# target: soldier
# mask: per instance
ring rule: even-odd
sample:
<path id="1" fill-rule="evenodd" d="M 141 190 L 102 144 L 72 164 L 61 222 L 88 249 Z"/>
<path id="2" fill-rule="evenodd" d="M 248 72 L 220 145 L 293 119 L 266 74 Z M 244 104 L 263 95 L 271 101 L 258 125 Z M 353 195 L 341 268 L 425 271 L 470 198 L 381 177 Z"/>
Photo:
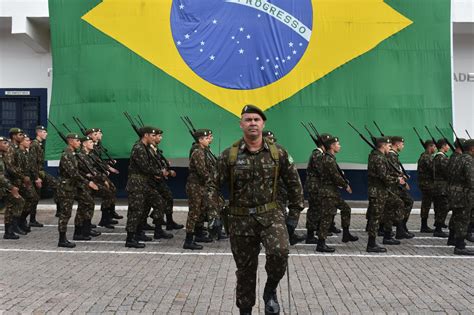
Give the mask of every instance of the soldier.
<path id="1" fill-rule="evenodd" d="M 404 186 L 397 185 L 396 190 L 393 192 L 403 201 L 403 207 L 401 213 L 400 212 L 401 219 L 398 224 L 397 229 L 396 239 L 410 239 L 414 237 L 414 234 L 408 231 L 407 224 L 414 202 L 408 191 L 410 187 L 407 182 Z M 402 165 L 399 159 L 399 154 L 404 148 L 404 138 L 399 136 L 391 136 L 391 149 L 387 156 L 388 161 L 393 165 L 397 167 L 400 174 L 402 173 Z M 388 209 L 393 213 L 397 210 L 395 209 Z"/>
<path id="2" fill-rule="evenodd" d="M 449 150 L 449 145 L 445 139 L 441 139 L 437 141 L 436 146 L 438 150 L 433 159 L 433 176 L 434 182 L 433 191 L 433 195 L 435 218 L 435 230 L 433 234 L 436 237 L 446 238 L 449 236 L 441 228 L 446 227 L 445 222 L 449 209 L 447 194 L 447 183 L 449 176 L 447 169 L 449 160 L 447 154 Z"/>
<path id="3" fill-rule="evenodd" d="M 186 238 L 182 248 L 186 249 L 199 250 L 203 248 L 203 246 L 195 242 L 211 242 L 212 239 L 202 236 L 195 236 L 196 223 L 203 216 L 209 197 L 209 190 L 216 183 L 211 176 L 210 165 L 208 164 L 208 160 L 206 157 L 206 150 L 210 143 L 210 139 L 208 131 L 204 129 L 199 129 L 194 132 L 193 135 L 199 145 L 192 153 L 189 163 L 189 174 L 186 185 L 186 192 L 188 197 L 189 209 L 186 224 Z"/>
<path id="4" fill-rule="evenodd" d="M 369 240 L 368 238 L 367 252 L 372 252 L 377 253 L 386 252 L 385 248 L 381 247 L 376 243 L 377 229 L 379 225 L 379 221 L 381 217 L 389 217 L 384 212 L 390 193 L 391 195 L 390 187 L 397 184 L 404 185 L 405 181 L 403 177 L 394 175 L 388 172 L 389 164 L 386 156 L 390 149 L 391 141 L 389 137 L 380 137 L 375 140 L 376 149 L 370 153 L 368 161 L 368 190 L 370 215 L 368 221 L 368 227 L 367 225 Z M 392 239 L 390 235 L 391 231 L 390 225 L 390 231 L 386 231 L 384 238 L 384 243 L 389 245 L 394 244 L 398 241 Z M 390 219 L 384 221 L 391 225 Z"/>
<path id="5" fill-rule="evenodd" d="M 432 169 L 433 155 L 436 151 L 435 143 L 431 140 L 426 140 L 424 144 L 425 151 L 421 154 L 418 160 L 417 166 L 418 180 L 418 185 L 420 189 L 422 197 L 420 217 L 421 217 L 421 222 L 420 233 L 432 233 L 435 231 L 429 227 L 427 223 L 430 209 L 433 198 L 433 171 Z"/>
<path id="6" fill-rule="evenodd" d="M 0 199 L 5 201 L 5 209 L 4 216 L 5 232 L 3 238 L 6 239 L 19 239 L 19 236 L 14 231 L 14 226 L 19 219 L 25 202 L 19 193 L 19 187 L 13 185 L 8 176 L 8 171 L 4 162 L 4 155 L 8 150 L 10 144 L 7 138 L 3 137 L 0 137 Z"/>
<path id="7" fill-rule="evenodd" d="M 102 129 L 98 128 L 90 128 L 85 131 L 86 136 L 90 137 L 95 145 L 90 155 L 91 159 L 102 169 L 112 174 L 119 174 L 119 171 L 112 166 L 117 161 L 113 160 L 107 162 L 101 157 L 106 150 L 102 145 L 102 138 L 103 136 Z M 102 199 L 101 210 L 102 215 L 98 225 L 110 229 L 114 228 L 113 224 L 117 224 L 119 222 L 114 219 L 120 219 L 124 218 L 115 211 L 115 198 L 106 198 Z M 112 181 L 107 176 L 105 179 L 109 185 L 103 187 L 102 191 L 109 190 L 106 194 L 115 196 L 116 192 L 116 188 Z"/>
<path id="8" fill-rule="evenodd" d="M 80 137 L 76 134 L 70 133 L 66 135 L 67 146 L 64 150 L 61 157 L 59 167 L 59 183 L 57 191 L 57 199 L 61 210 L 58 222 L 59 240 L 58 247 L 72 248 L 76 246 L 75 243 L 69 241 L 66 236 L 67 226 L 71 215 L 74 199 L 78 199 L 79 204 L 85 203 L 94 206 L 93 200 L 87 193 L 89 189 L 98 190 L 98 186 L 93 181 L 87 177 L 82 175 L 79 170 L 79 163 L 82 159 L 77 156 L 77 150 L 81 147 Z M 77 229 L 77 222 L 81 220 L 81 212 L 76 213 L 75 223 Z"/>
<path id="9" fill-rule="evenodd" d="M 450 161 L 448 169 L 450 176 L 448 189 L 449 202 L 450 206 L 453 211 L 452 222 L 450 225 L 450 234 L 451 232 L 451 225 L 454 230 L 455 243 L 454 254 L 459 255 L 474 255 L 474 251 L 467 249 L 464 241 L 467 235 L 474 198 L 474 140 L 470 139 L 462 143 L 457 142 L 459 147 L 463 146 L 465 153 L 457 157 L 454 162 Z"/>
<path id="10" fill-rule="evenodd" d="M 293 234 L 298 222 L 300 212 L 304 207 L 303 191 L 298 173 L 292 158 L 285 149 L 278 144 L 274 144 L 262 137 L 262 131 L 265 125 L 266 117 L 260 109 L 252 105 L 248 105 L 243 108 L 241 115 L 240 126 L 243 132 L 243 137 L 222 153 L 219 162 L 220 183 L 229 183 L 229 210 L 228 223 L 232 253 L 237 267 L 237 275 L 236 302 L 241 314 L 251 314 L 255 301 L 256 274 L 258 265 L 258 257 L 260 250 L 260 242 L 265 247 L 267 279 L 263 295 L 266 314 L 278 314 L 280 310 L 276 292 L 277 287 L 287 268 L 289 249 L 288 236 Z M 277 185 L 281 177 L 288 190 L 289 212 L 286 220 L 277 202 Z"/>
<path id="11" fill-rule="evenodd" d="M 128 173 L 128 179 L 126 189 L 128 193 L 128 200 L 129 204 L 127 214 L 127 222 L 126 227 L 127 235 L 125 247 L 144 248 L 145 244 L 138 241 L 142 239 L 142 231 L 140 227 L 143 217 L 148 215 L 147 211 L 151 208 L 150 207 L 159 209 L 163 208 L 164 200 L 156 188 L 155 180 L 160 180 L 163 175 L 162 170 L 156 167 L 156 163 L 153 157 L 151 145 L 155 144 L 158 129 L 149 126 L 145 126 L 139 129 L 140 140 L 135 143 L 132 149 L 130 159 Z M 155 223 L 155 229 L 161 229 L 161 225 Z"/>
<path id="12" fill-rule="evenodd" d="M 334 252 L 335 249 L 326 245 L 325 241 L 330 227 L 339 208 L 341 211 L 341 219 L 343 230 L 343 237 L 342 239 L 343 243 L 357 241 L 358 237 L 351 235 L 349 231 L 351 212 L 351 208 L 342 198 L 338 189 L 345 189 L 348 193 L 352 193 L 352 190 L 342 171 L 337 164 L 335 155 L 340 152 L 341 146 L 338 137 L 330 136 L 323 141 L 326 151 L 322 158 L 321 169 L 320 187 L 318 192 L 321 202 L 321 213 L 318 234 L 318 239 L 316 251 L 321 252 Z"/>

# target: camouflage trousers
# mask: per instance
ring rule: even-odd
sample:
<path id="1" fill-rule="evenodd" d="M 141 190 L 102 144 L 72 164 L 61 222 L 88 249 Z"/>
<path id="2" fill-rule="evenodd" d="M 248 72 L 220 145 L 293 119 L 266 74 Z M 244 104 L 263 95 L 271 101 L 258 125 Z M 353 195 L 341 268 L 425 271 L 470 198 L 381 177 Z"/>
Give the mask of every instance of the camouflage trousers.
<path id="1" fill-rule="evenodd" d="M 28 186 L 22 185 L 20 188 L 20 194 L 23 198 L 25 202 L 21 214 L 21 216 L 26 218 L 31 212 L 35 210 L 37 205 L 39 201 L 39 196 L 35 188 L 34 183 L 31 184 L 33 185 Z"/>
<path id="2" fill-rule="evenodd" d="M 427 187 L 420 187 L 421 194 L 422 196 L 420 217 L 423 219 L 427 219 L 429 215 L 430 208 L 433 201 L 433 196 L 432 189 L 431 189 Z"/>
<path id="3" fill-rule="evenodd" d="M 162 221 L 164 214 L 169 215 L 173 213 L 173 195 L 171 190 L 163 178 L 162 180 L 157 181 L 156 185 L 156 189 L 157 189 L 162 198 L 163 203 L 160 208 L 153 208 L 152 213 L 151 211 L 150 217 L 155 221 Z M 143 219 L 146 220 L 150 209 L 147 210 L 147 216 Z"/>
<path id="4" fill-rule="evenodd" d="M 452 209 L 453 213 L 450 222 L 450 229 L 453 228 L 455 233 L 455 238 L 460 238 L 465 239 L 467 235 L 469 225 L 471 222 L 471 215 L 472 209 L 469 207 L 457 207 Z"/>
<path id="5" fill-rule="evenodd" d="M 308 196 L 309 208 L 308 206 L 306 221 L 306 226 L 307 230 L 311 230 L 314 231 L 318 230 L 321 214 L 321 201 L 317 193 L 313 192 L 310 192 Z"/>
<path id="6" fill-rule="evenodd" d="M 148 215 L 150 208 L 157 209 L 163 209 L 164 200 L 163 198 L 154 185 L 144 182 L 140 186 L 128 191 L 128 204 L 127 219 L 126 228 L 127 232 L 131 232 L 136 233 L 139 226 Z M 163 214 L 157 213 L 153 220 L 159 220 Z"/>
<path id="7" fill-rule="evenodd" d="M 220 219 L 220 211 L 225 204 L 225 200 L 220 195 L 217 189 L 211 189 L 207 191 L 207 195 L 203 202 L 204 206 L 204 210 L 201 216 L 197 225 L 195 226 L 203 226 L 204 221 L 208 221 L 211 227 L 217 219 Z"/>
<path id="8" fill-rule="evenodd" d="M 444 224 L 448 214 L 449 210 L 449 204 L 447 195 L 439 195 L 435 194 L 433 197 L 434 204 L 435 220 L 434 226 L 436 227 L 440 227 Z"/>
<path id="9" fill-rule="evenodd" d="M 383 223 L 384 231 L 392 231 L 392 225 L 397 224 L 403 220 L 405 216 L 405 210 L 406 212 L 404 201 L 399 197 L 398 193 L 392 190 L 388 193 L 386 202 L 385 207 L 382 212 L 382 218 L 381 223 Z M 410 209 L 411 212 L 411 206 Z"/>
<path id="10" fill-rule="evenodd" d="M 4 218 L 4 224 L 8 224 L 12 223 L 12 219 L 14 218 L 18 218 L 20 217 L 25 206 L 25 201 L 22 197 L 18 198 L 14 198 L 9 192 L 7 192 L 3 199 L 4 203 L 5 203 Z"/>
<path id="11" fill-rule="evenodd" d="M 94 209 L 95 205 L 93 195 L 93 190 L 87 187 L 79 188 L 76 195 L 75 199 L 78 201 L 78 205 L 74 222 L 75 226 L 82 226 L 85 221 L 92 219 L 94 213 Z"/>
<path id="12" fill-rule="evenodd" d="M 231 248 L 237 269 L 236 274 L 237 278 L 236 297 L 236 303 L 239 308 L 250 308 L 255 305 L 256 295 L 256 277 L 258 265 L 258 258 L 260 251 L 260 243 L 265 247 L 266 262 L 265 267 L 267 275 L 267 283 L 276 288 L 279 282 L 283 277 L 286 271 L 288 260 L 289 249 L 288 234 L 284 217 L 279 208 L 271 213 L 272 217 L 268 218 L 264 221 L 273 222 L 268 226 L 264 226 L 252 216 L 245 216 L 241 217 L 233 216 L 229 216 L 230 224 L 230 240 Z"/>
<path id="13" fill-rule="evenodd" d="M 414 201 L 407 189 L 400 187 L 399 187 L 397 195 L 402 200 L 403 204 L 403 208 L 402 215 L 404 220 L 408 220 L 411 213 L 411 211 L 413 207 Z"/>
<path id="14" fill-rule="evenodd" d="M 340 197 L 321 197 L 321 214 L 318 232 L 318 238 L 325 240 L 326 238 L 334 218 L 337 213 L 337 209 L 340 209 L 341 217 L 341 225 L 343 228 L 347 228 L 350 226 L 351 214 L 351 209 L 349 205 Z"/>
<path id="15" fill-rule="evenodd" d="M 188 182 L 186 184 L 186 193 L 188 197 L 188 203 L 189 209 L 186 222 L 186 233 L 194 233 L 197 224 L 203 217 L 205 212 L 205 208 L 207 204 L 208 195 L 207 188 L 198 183 Z"/>
<path id="16" fill-rule="evenodd" d="M 32 211 L 30 211 L 31 214 L 33 210 L 34 211 L 36 211 L 37 205 L 38 204 L 41 197 L 41 191 L 46 188 L 52 189 L 53 193 L 53 198 L 56 204 L 57 202 L 56 194 L 58 185 L 58 180 L 54 177 L 48 173 L 44 172 L 45 173 L 40 173 L 40 177 L 42 180 L 42 187 L 40 188 L 35 187 L 36 192 L 38 196 L 38 199 L 34 205 L 32 205 Z"/>
<path id="17" fill-rule="evenodd" d="M 106 181 L 109 184 L 107 185 L 106 186 L 105 181 L 100 182 L 99 181 L 95 181 L 100 190 L 96 191 L 92 191 L 93 197 L 96 197 L 101 199 L 102 200 L 101 205 L 101 210 L 108 209 L 110 209 L 114 207 L 116 202 L 116 188 L 114 184 L 108 179 Z"/>
<path id="18" fill-rule="evenodd" d="M 368 221 L 367 228 L 369 237 L 376 237 L 380 222 L 383 223 L 385 231 L 391 230 L 394 222 L 398 222 L 402 217 L 400 210 L 402 209 L 403 205 L 402 200 L 393 194 L 389 194 L 388 190 L 381 189 L 377 189 L 377 193 L 375 195 L 369 196 L 369 203 L 367 213 Z"/>

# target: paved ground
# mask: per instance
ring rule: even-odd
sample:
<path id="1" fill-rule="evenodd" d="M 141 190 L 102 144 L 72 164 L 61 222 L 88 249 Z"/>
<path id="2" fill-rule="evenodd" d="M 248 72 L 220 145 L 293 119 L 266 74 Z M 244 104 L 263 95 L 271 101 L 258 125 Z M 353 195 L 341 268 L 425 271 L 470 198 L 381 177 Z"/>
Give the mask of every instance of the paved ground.
<path id="1" fill-rule="evenodd" d="M 235 267 L 227 240 L 213 243 L 200 252 L 182 251 L 184 231 L 176 231 L 174 239 L 160 242 L 150 242 L 145 249 L 137 250 L 124 248 L 125 233 L 122 222 L 115 230 L 102 230 L 105 234 L 88 242 L 79 242 L 74 250 L 62 250 L 57 247 L 57 229 L 52 210 L 39 211 L 39 220 L 48 224 L 43 228 L 35 228 L 33 232 L 17 241 L 0 240 L 0 310 L 9 313 L 121 313 L 192 314 L 235 314 L 239 312 L 235 305 Z M 340 236 L 330 238 L 329 243 L 337 247 L 336 254 L 319 254 L 314 251 L 314 246 L 299 245 L 292 248 L 290 258 L 291 314 L 408 313 L 449 313 L 474 314 L 474 258 L 453 256 L 453 248 L 445 246 L 446 240 L 433 238 L 426 234 L 416 233 L 416 238 L 404 242 L 401 246 L 391 247 L 386 254 L 370 255 L 365 252 L 367 237 L 362 230 L 365 225 L 364 215 L 354 215 L 352 225 L 362 240 L 348 245 L 341 243 Z M 258 278 L 257 309 L 263 315 L 261 297 L 266 277 L 264 267 L 265 257 L 261 256 Z M 279 286 L 279 298 L 285 314 L 289 314 L 287 278 Z M 415 215 L 409 223 L 410 230 L 418 229 L 419 217 Z M 179 222 L 185 223 L 186 212 L 177 212 L 175 216 Z M 67 233 L 72 238 L 72 226 Z M 97 211 L 94 221 L 100 217 Z M 304 214 L 300 223 L 304 224 Z M 3 235 L 3 224 L 0 229 Z"/>

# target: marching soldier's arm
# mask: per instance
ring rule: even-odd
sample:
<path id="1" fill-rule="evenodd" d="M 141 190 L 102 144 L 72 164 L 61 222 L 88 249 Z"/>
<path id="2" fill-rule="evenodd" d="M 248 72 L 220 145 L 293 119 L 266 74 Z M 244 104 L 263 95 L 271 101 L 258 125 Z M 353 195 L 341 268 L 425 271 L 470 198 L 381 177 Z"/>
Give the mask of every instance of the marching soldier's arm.
<path id="1" fill-rule="evenodd" d="M 13 186 L 9 179 L 5 176 L 5 173 L 4 162 L 0 160 L 0 188 L 10 190 Z"/>
<path id="2" fill-rule="evenodd" d="M 138 169 L 140 173 L 148 175 L 161 177 L 162 175 L 161 171 L 155 167 L 150 159 L 150 155 L 152 154 L 144 144 L 140 143 L 138 147 L 132 152 L 130 159 L 134 160 L 134 164 Z"/>
<path id="3" fill-rule="evenodd" d="M 63 176 L 72 180 L 77 183 L 82 183 L 80 184 L 88 185 L 89 181 L 86 177 L 81 175 L 79 171 L 78 164 L 78 160 L 75 153 L 69 152 L 71 153 L 66 153 L 63 157 L 60 162 L 62 165 L 61 170 L 66 173 Z"/>
<path id="4" fill-rule="evenodd" d="M 43 164 L 43 160 L 41 152 L 40 143 L 39 145 L 36 141 L 32 141 L 31 146 L 29 150 L 29 154 L 31 155 L 31 159 L 35 165 L 38 171 L 38 173 L 44 170 Z"/>
<path id="5" fill-rule="evenodd" d="M 295 165 L 292 159 L 284 149 L 280 149 L 280 175 L 288 191 L 288 198 L 289 202 L 288 206 L 289 210 L 289 218 L 298 220 L 299 214 L 304 208 L 304 199 L 303 190 L 300 178 Z"/>
<path id="6" fill-rule="evenodd" d="M 5 166 L 9 173 L 10 177 L 14 179 L 18 179 L 23 181 L 26 175 L 25 175 L 21 169 L 19 164 L 19 160 L 14 151 L 13 148 L 9 148 L 9 149 L 4 155 L 4 160 Z"/>
<path id="7" fill-rule="evenodd" d="M 327 158 L 325 159 L 324 160 L 323 169 L 327 171 L 330 175 L 329 177 L 335 186 L 343 188 L 346 188 L 348 185 L 337 169 L 337 161 L 332 158 Z"/>
<path id="8" fill-rule="evenodd" d="M 207 187 L 208 186 L 212 184 L 212 180 L 211 175 L 208 168 L 206 164 L 206 160 L 205 151 L 201 149 L 199 149 L 194 151 L 191 157 L 190 166 L 192 163 L 197 174 L 201 181 L 205 183 Z"/>
<path id="9" fill-rule="evenodd" d="M 218 159 L 218 163 L 217 186 L 220 188 L 227 182 L 229 181 L 229 176 L 228 163 L 227 163 L 229 158 L 228 153 L 229 155 L 229 151 L 228 149 L 224 151 L 223 151 L 219 157 Z"/>
<path id="10" fill-rule="evenodd" d="M 375 162 L 376 162 L 378 167 L 375 168 L 376 176 L 387 186 L 393 185 L 398 183 L 399 181 L 398 177 L 390 174 L 388 171 L 388 162 L 384 156 L 377 156 Z"/>

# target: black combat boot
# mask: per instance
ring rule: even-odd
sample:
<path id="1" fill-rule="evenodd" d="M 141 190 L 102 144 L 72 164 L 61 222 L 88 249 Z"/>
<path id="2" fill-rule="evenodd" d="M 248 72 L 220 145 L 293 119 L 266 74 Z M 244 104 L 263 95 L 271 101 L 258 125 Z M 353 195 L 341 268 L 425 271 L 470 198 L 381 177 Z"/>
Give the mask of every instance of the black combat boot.
<path id="1" fill-rule="evenodd" d="M 135 233 L 131 232 L 127 232 L 127 236 L 126 240 L 125 247 L 134 248 L 144 248 L 146 244 L 138 242 L 136 238 L 135 237 Z"/>
<path id="2" fill-rule="evenodd" d="M 386 245 L 400 245 L 401 243 L 401 242 L 397 240 L 392 237 L 392 232 L 390 231 L 385 231 L 384 233 L 383 244 Z"/>
<path id="3" fill-rule="evenodd" d="M 337 234 L 341 233 L 341 229 L 337 228 L 335 223 L 334 220 L 334 218 L 331 225 L 331 226 L 329 230 L 329 232 L 331 232 Z"/>
<path id="4" fill-rule="evenodd" d="M 58 247 L 74 248 L 77 245 L 74 243 L 69 241 L 66 237 L 66 232 L 59 232 L 59 238 Z"/>
<path id="5" fill-rule="evenodd" d="M 37 210 L 36 208 L 32 210 L 30 214 L 30 227 L 44 227 L 44 225 L 40 223 L 36 220 L 36 216 Z"/>
<path id="6" fill-rule="evenodd" d="M 302 242 L 306 240 L 306 236 L 297 234 L 295 231 L 290 237 L 289 240 L 290 245 L 296 245 L 298 243 Z"/>
<path id="7" fill-rule="evenodd" d="M 221 227 L 220 227 L 217 232 L 217 239 L 220 240 L 224 240 L 229 239 L 229 236 L 225 233 L 223 228 Z"/>
<path id="8" fill-rule="evenodd" d="M 410 239 L 414 237 L 414 235 L 411 235 L 407 233 L 404 227 L 403 222 L 399 222 L 396 229 L 396 234 L 395 238 L 398 239 Z"/>
<path id="9" fill-rule="evenodd" d="M 427 221 L 428 220 L 427 218 L 423 218 L 421 219 L 421 223 L 420 232 L 423 233 L 433 233 L 434 231 L 434 229 L 432 229 L 428 226 Z"/>
<path id="10" fill-rule="evenodd" d="M 472 223 L 470 223 L 468 227 L 467 233 L 466 240 L 470 242 L 474 242 L 474 234 L 473 236 L 474 230 L 474 224 Z"/>
<path id="11" fill-rule="evenodd" d="M 379 236 L 383 236 L 385 235 L 384 231 L 384 227 L 382 223 L 380 223 L 379 226 L 377 234 Z"/>
<path id="12" fill-rule="evenodd" d="M 277 296 L 276 288 L 269 286 L 268 283 L 265 286 L 263 294 L 263 298 L 265 307 L 264 310 L 266 315 L 269 314 L 279 314 L 280 312 L 280 308 Z"/>
<path id="13" fill-rule="evenodd" d="M 315 236 L 315 231 L 310 229 L 308 229 L 307 232 L 307 234 L 305 242 L 307 244 L 317 244 L 317 238 Z"/>
<path id="14" fill-rule="evenodd" d="M 101 211 L 101 218 L 98 224 L 98 226 L 103 227 L 110 229 L 114 229 L 115 228 L 110 221 L 110 215 L 108 209 L 104 208 L 102 208 Z"/>
<path id="15" fill-rule="evenodd" d="M 239 310 L 239 314 L 242 315 L 251 315 L 252 313 L 252 308 L 240 308 Z"/>
<path id="16" fill-rule="evenodd" d="M 326 245 L 326 243 L 324 239 L 318 239 L 316 250 L 316 251 L 320 252 L 331 253 L 335 251 L 335 248 L 330 247 Z"/>
<path id="17" fill-rule="evenodd" d="M 170 214 L 166 214 L 166 230 L 176 230 L 183 229 L 184 227 L 184 225 L 176 223 L 173 219 L 172 214 L 171 212 Z"/>
<path id="18" fill-rule="evenodd" d="M 14 233 L 13 231 L 12 224 L 10 223 L 6 223 L 4 229 L 5 227 L 5 232 L 3 236 L 4 239 L 9 239 L 14 240 L 19 239 L 19 236 Z"/>
<path id="19" fill-rule="evenodd" d="M 25 215 L 23 215 L 19 218 L 18 223 L 18 225 L 20 229 L 21 229 L 27 233 L 29 233 L 31 232 L 31 228 L 29 226 Z"/>
<path id="20" fill-rule="evenodd" d="M 112 205 L 110 209 L 110 214 L 113 219 L 123 219 L 123 216 L 118 214 L 115 209 L 115 205 Z"/>
<path id="21" fill-rule="evenodd" d="M 148 223 L 146 218 L 141 225 L 141 229 L 147 231 L 154 231 L 155 229 L 155 227 L 149 224 Z"/>
<path id="22" fill-rule="evenodd" d="M 456 244 L 454 250 L 454 254 L 459 255 L 465 255 L 472 256 L 474 255 L 474 251 L 466 248 L 466 245 L 463 238 L 457 238 L 456 240 Z"/>
<path id="23" fill-rule="evenodd" d="M 85 232 L 84 234 L 84 229 L 83 225 L 75 225 L 75 228 L 73 236 L 73 240 L 86 241 L 91 240 L 91 238 L 90 236 L 86 236 Z"/>
<path id="24" fill-rule="evenodd" d="M 193 233 L 186 233 L 186 237 L 183 245 L 183 249 L 199 250 L 203 249 L 203 246 L 194 242 L 193 238 Z"/>
<path id="25" fill-rule="evenodd" d="M 455 231 L 453 230 L 449 230 L 449 234 L 447 242 L 447 246 L 455 246 L 456 244 Z"/>
<path id="26" fill-rule="evenodd" d="M 408 219 L 404 219 L 403 222 L 403 227 L 406 233 L 406 235 L 407 233 L 410 239 L 415 237 L 415 235 L 413 233 L 409 232 L 407 225 Z"/>
<path id="27" fill-rule="evenodd" d="M 367 247 L 367 252 L 372 253 L 384 253 L 387 251 L 386 248 L 380 247 L 376 242 L 376 238 L 372 236 L 369 236 Z"/>
<path id="28" fill-rule="evenodd" d="M 195 231 L 195 236 L 194 240 L 195 242 L 199 242 L 208 243 L 213 242 L 212 238 L 209 238 L 207 234 L 208 233 L 205 233 L 202 227 L 197 227 Z"/>
<path id="29" fill-rule="evenodd" d="M 21 229 L 19 225 L 18 224 L 19 219 L 18 217 L 14 217 L 13 219 L 12 217 L 12 224 L 11 222 L 12 227 L 12 231 L 17 234 L 22 235 L 26 235 L 27 233 Z"/>
<path id="30" fill-rule="evenodd" d="M 102 233 L 92 229 L 91 219 L 84 221 L 84 235 L 92 237 L 96 237 L 102 235 L 100 234 Z"/>
<path id="31" fill-rule="evenodd" d="M 448 236 L 448 234 L 443 231 L 442 228 L 443 225 L 441 224 L 436 224 L 434 233 L 433 234 L 434 237 L 445 238 L 449 237 Z"/>
<path id="32" fill-rule="evenodd" d="M 170 239 L 174 237 L 173 234 L 165 232 L 162 228 L 162 226 L 158 224 L 156 224 L 154 230 L 154 239 Z"/>
<path id="33" fill-rule="evenodd" d="M 144 230 L 143 230 L 139 227 L 135 235 L 136 240 L 139 241 L 143 241 L 145 242 L 152 241 L 152 238 L 146 235 Z"/>
<path id="34" fill-rule="evenodd" d="M 344 243 L 357 241 L 359 238 L 356 236 L 350 234 L 348 226 L 347 228 L 343 228 L 343 233 L 342 242 L 344 242 Z"/>

